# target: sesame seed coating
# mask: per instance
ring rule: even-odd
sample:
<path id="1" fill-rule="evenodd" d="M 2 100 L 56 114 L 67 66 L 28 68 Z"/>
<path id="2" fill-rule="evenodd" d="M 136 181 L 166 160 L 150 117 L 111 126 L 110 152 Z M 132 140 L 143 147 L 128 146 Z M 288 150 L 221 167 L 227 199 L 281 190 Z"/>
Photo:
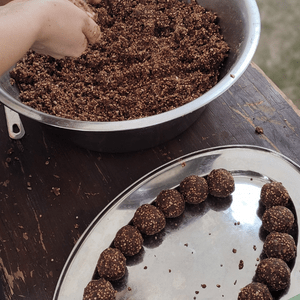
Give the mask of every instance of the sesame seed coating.
<path id="1" fill-rule="evenodd" d="M 185 203 L 183 195 L 176 190 L 174 189 L 170 189 L 168 190 L 164 190 L 160 192 L 155 201 L 156 204 L 158 208 L 162 211 L 166 218 L 172 218 L 180 216 L 184 211 L 185 207 Z"/>
<path id="2" fill-rule="evenodd" d="M 238 296 L 238 300 L 273 300 L 273 298 L 267 286 L 261 283 L 255 282 L 253 282 L 242 288 Z"/>
<path id="3" fill-rule="evenodd" d="M 150 204 L 144 204 L 138 208 L 135 213 L 133 219 L 133 223 L 141 233 L 148 235 L 153 235 L 159 232 L 165 228 L 166 224 L 166 220 L 164 215 L 159 209 L 154 206 Z"/>
<path id="4" fill-rule="evenodd" d="M 106 248 L 100 255 L 97 265 L 97 269 L 100 276 L 100 277 L 113 281 L 120 279 L 125 275 L 126 269 L 126 259 L 125 257 L 119 249 L 113 248 Z"/>
<path id="5" fill-rule="evenodd" d="M 263 249 L 266 255 L 269 257 L 279 258 L 287 262 L 294 258 L 296 254 L 296 250 L 297 248 L 293 237 L 290 235 L 286 233 L 272 232 L 266 238 L 265 242 L 263 246 Z"/>
<path id="6" fill-rule="evenodd" d="M 263 283 L 267 285 L 270 291 L 275 291 L 282 290 L 288 287 L 290 283 L 290 270 L 287 264 L 282 260 L 278 258 L 266 258 L 259 263 L 256 270 L 256 275 L 257 281 Z"/>
<path id="7" fill-rule="evenodd" d="M 262 217 L 262 224 L 265 229 L 270 232 L 283 232 L 288 233 L 292 227 L 294 222 L 294 216 L 292 212 L 287 208 L 283 206 L 275 206 L 270 208 L 265 211 Z"/>
<path id="8" fill-rule="evenodd" d="M 111 283 L 103 278 L 99 278 L 101 279 L 89 281 L 89 283 L 84 290 L 83 300 L 115 300 L 116 292 L 113 287 Z"/>
<path id="9" fill-rule="evenodd" d="M 264 205 L 268 208 L 272 207 L 273 206 L 286 206 L 290 197 L 287 190 L 286 189 L 282 184 L 281 182 L 270 182 L 272 183 L 267 183 L 262 187 L 261 192 L 261 200 Z"/>
<path id="10" fill-rule="evenodd" d="M 136 254 L 141 250 L 143 243 L 143 238 L 139 230 L 135 227 L 130 225 L 126 225 L 121 228 L 117 233 L 114 240 L 114 246 L 118 249 L 126 256 L 132 256 Z"/>
<path id="11" fill-rule="evenodd" d="M 207 177 L 208 189 L 210 194 L 216 197 L 227 197 L 233 192 L 235 188 L 234 179 L 231 173 L 228 171 L 224 169 L 215 169 L 211 171 Z"/>
<path id="12" fill-rule="evenodd" d="M 187 177 L 180 183 L 180 192 L 183 196 L 186 202 L 192 204 L 197 204 L 202 202 L 207 198 L 208 194 L 208 185 L 206 179 L 202 177 L 196 175 L 192 175 Z"/>

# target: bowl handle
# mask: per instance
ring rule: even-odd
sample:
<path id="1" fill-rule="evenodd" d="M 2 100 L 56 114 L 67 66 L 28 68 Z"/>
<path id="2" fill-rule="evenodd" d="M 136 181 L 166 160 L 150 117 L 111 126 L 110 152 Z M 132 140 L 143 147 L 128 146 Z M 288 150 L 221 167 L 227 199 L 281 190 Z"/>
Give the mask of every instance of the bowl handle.
<path id="1" fill-rule="evenodd" d="M 19 114 L 12 110 L 6 106 L 4 106 L 6 118 L 7 125 L 9 137 L 13 139 L 20 139 L 25 135 L 25 131 L 21 120 Z"/>

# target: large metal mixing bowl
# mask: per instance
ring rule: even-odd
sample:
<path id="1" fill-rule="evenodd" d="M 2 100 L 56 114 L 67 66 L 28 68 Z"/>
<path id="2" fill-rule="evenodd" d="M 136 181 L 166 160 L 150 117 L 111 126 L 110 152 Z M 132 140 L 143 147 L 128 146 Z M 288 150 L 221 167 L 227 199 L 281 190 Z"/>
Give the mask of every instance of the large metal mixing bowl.
<path id="1" fill-rule="evenodd" d="M 200 5 L 217 13 L 225 40 L 230 45 L 230 53 L 222 70 L 219 83 L 210 90 L 200 97 L 187 104 L 173 110 L 153 116 L 140 119 L 115 122 L 95 122 L 79 121 L 62 118 L 43 113 L 29 107 L 19 101 L 17 88 L 9 84 L 9 71 L 0 78 L 0 101 L 8 107 L 21 115 L 35 120 L 49 127 L 60 135 L 85 148 L 106 152 L 124 152 L 138 150 L 152 147 L 171 139 L 185 130 L 195 121 L 199 118 L 206 105 L 218 97 L 240 78 L 250 63 L 258 44 L 260 33 L 260 17 L 258 8 L 255 0 L 196 0 Z"/>

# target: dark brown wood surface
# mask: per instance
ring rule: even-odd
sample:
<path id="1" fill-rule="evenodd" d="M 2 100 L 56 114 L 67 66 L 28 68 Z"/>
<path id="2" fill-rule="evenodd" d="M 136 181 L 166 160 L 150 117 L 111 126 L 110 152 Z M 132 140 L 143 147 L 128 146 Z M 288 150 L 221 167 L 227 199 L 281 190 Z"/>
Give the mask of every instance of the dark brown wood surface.
<path id="1" fill-rule="evenodd" d="M 23 139 L 16 141 L 8 137 L 3 105 L 0 106 L 0 156 L 1 160 L 0 179 L 0 275 L 3 289 L 0 293 L 0 299 L 50 300 L 62 269 L 75 243 L 86 228 L 101 210 L 120 193 L 142 176 L 163 164 L 193 151 L 222 145 L 245 144 L 262 146 L 280 152 L 300 165 L 300 118 L 295 107 L 261 71 L 258 67 L 252 64 L 234 86 L 220 97 L 208 105 L 198 121 L 182 134 L 169 142 L 154 148 L 133 153 L 113 154 L 93 152 L 67 143 L 51 133 L 34 121 L 22 118 L 26 133 Z M 263 130 L 264 134 L 259 134 L 254 130 L 259 125 Z"/>

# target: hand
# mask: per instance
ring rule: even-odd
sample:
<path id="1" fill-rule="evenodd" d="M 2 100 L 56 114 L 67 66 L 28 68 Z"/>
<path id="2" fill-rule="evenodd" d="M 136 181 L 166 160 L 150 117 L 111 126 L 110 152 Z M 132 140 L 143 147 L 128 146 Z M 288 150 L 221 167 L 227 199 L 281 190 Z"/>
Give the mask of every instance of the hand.
<path id="1" fill-rule="evenodd" d="M 78 7 L 84 11 L 93 19 L 95 18 L 95 14 L 89 5 L 83 0 L 68 0 Z"/>
<path id="2" fill-rule="evenodd" d="M 41 29 L 35 42 L 31 48 L 39 53 L 49 55 L 56 58 L 62 58 L 66 56 L 76 57 L 81 55 L 86 48 L 88 43 L 92 44 L 96 42 L 100 39 L 101 33 L 99 27 L 92 18 L 95 17 L 94 13 L 84 1 L 80 0 L 46 0 L 42 1 L 38 0 L 31 0 L 37 6 L 41 5 L 45 16 L 42 23 Z"/>
<path id="3" fill-rule="evenodd" d="M 40 53 L 52 56 L 56 58 L 62 58 L 66 56 L 77 57 L 81 55 L 86 48 L 88 43 L 92 44 L 98 41 L 101 35 L 100 29 L 93 19 L 94 15 L 90 8 L 81 0 L 13 0 L 0 7 L 0 76 L 24 56 L 30 48 Z"/>

